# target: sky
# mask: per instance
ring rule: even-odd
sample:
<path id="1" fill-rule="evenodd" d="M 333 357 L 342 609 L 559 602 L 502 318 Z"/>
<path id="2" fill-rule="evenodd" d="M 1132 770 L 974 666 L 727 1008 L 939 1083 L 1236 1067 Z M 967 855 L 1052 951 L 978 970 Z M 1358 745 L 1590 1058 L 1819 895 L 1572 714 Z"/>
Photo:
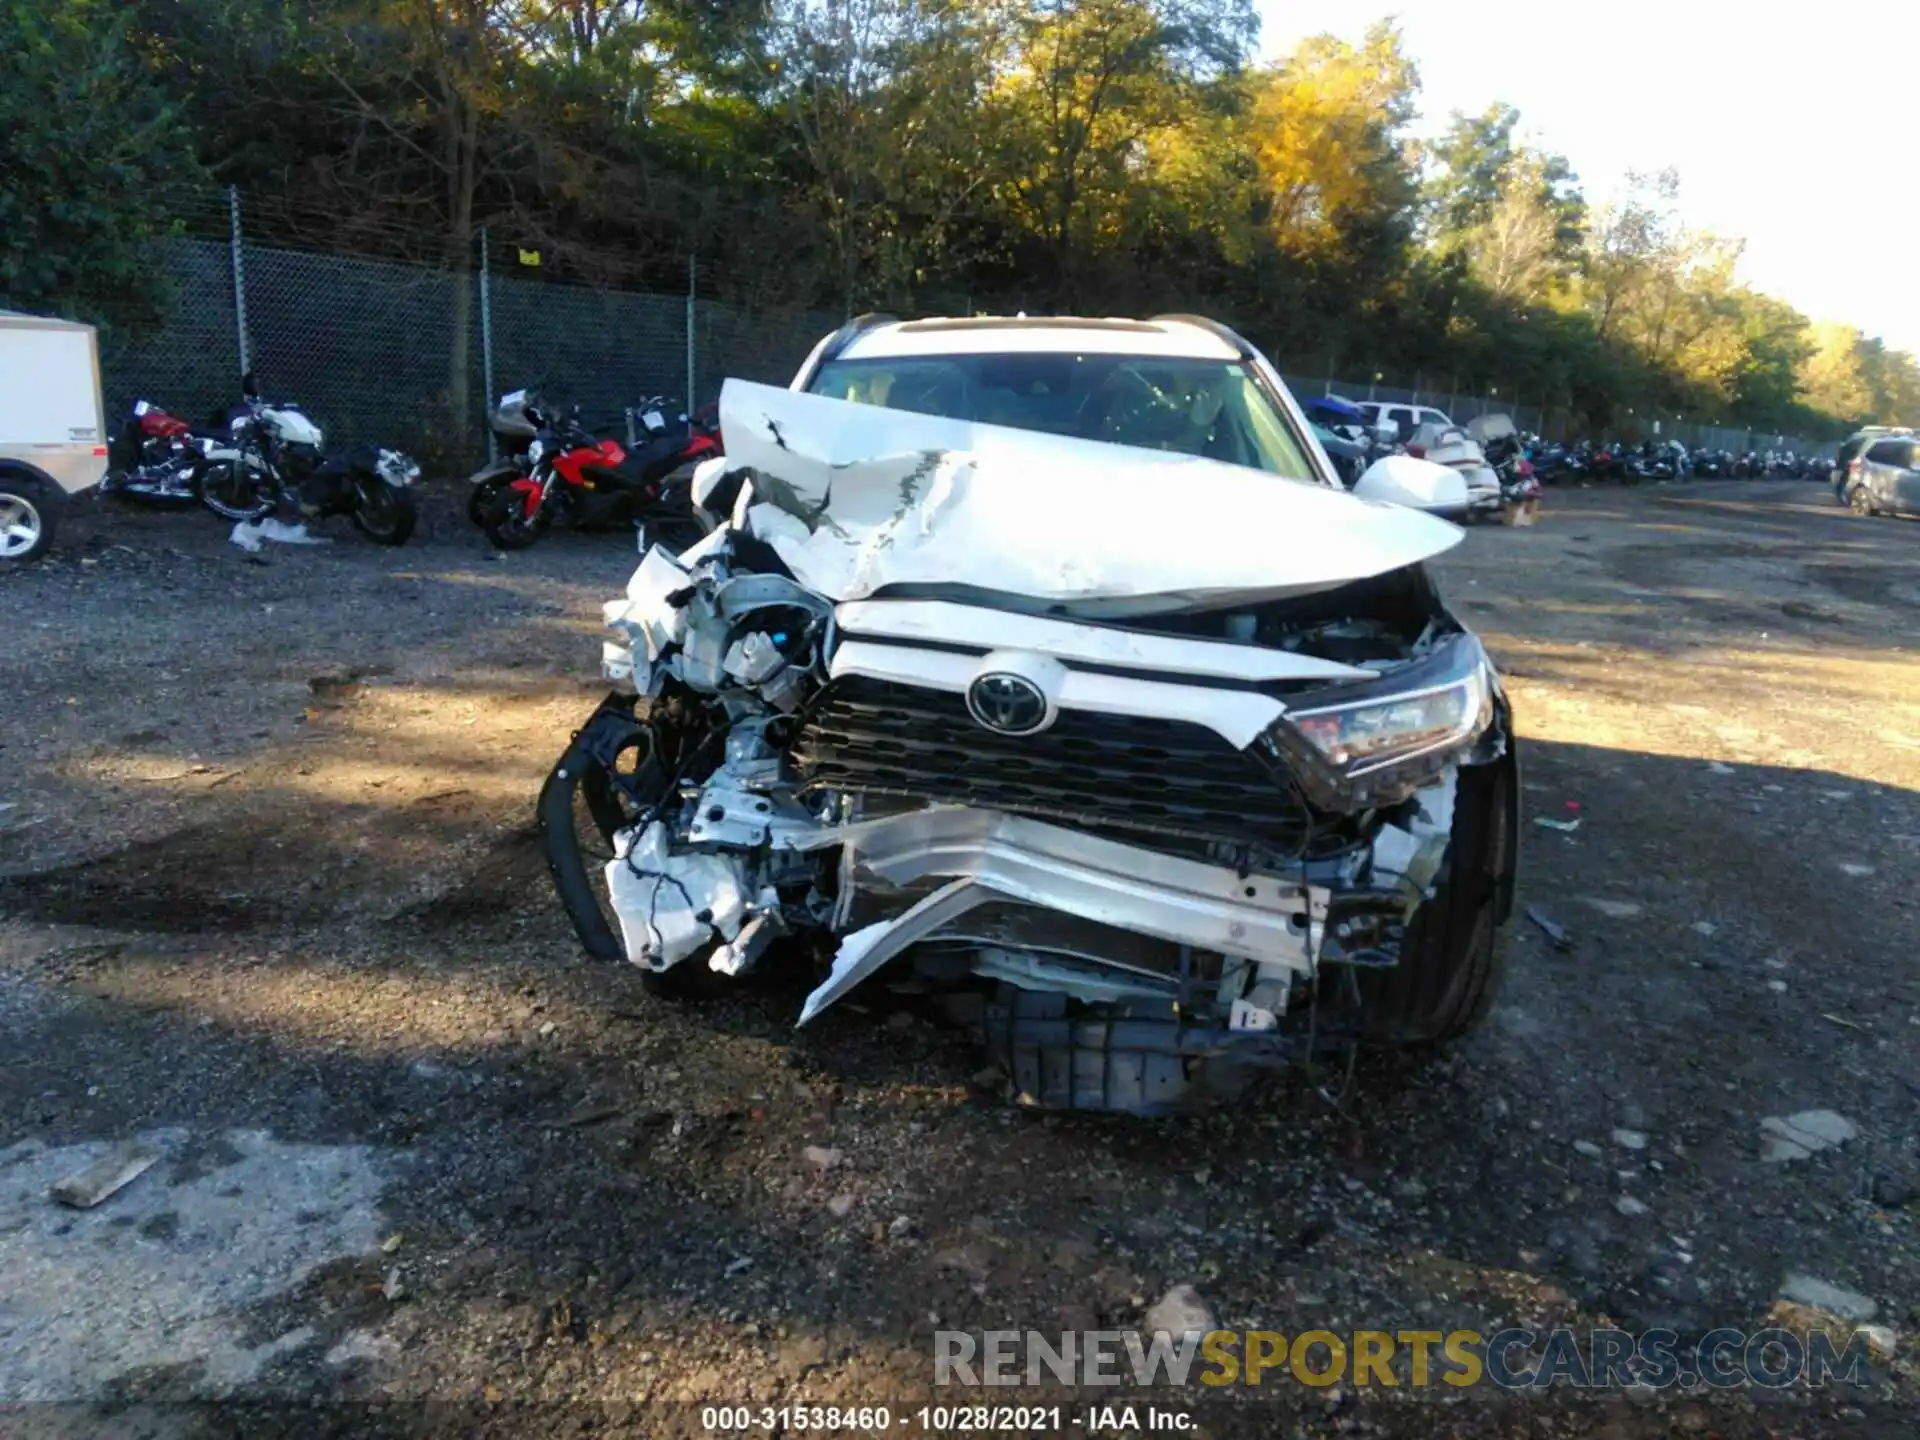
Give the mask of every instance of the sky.
<path id="1" fill-rule="evenodd" d="M 1910 0 L 1834 0 L 1788 6 L 1776 0 L 1745 6 L 1689 0 L 1608 0 L 1594 4 L 1543 4 L 1536 0 L 1258 0 L 1264 57 L 1277 59 L 1307 34 L 1330 32 L 1352 40 L 1383 16 L 1396 15 L 1422 79 L 1420 134 L 1439 131 L 1452 109 L 1478 113 L 1498 99 L 1517 107 L 1528 142 L 1567 156 L 1591 203 L 1604 203 L 1628 170 L 1678 170 L 1680 212 L 1688 225 L 1745 240 L 1741 277 L 1819 320 L 1838 320 L 1920 355 L 1920 95 L 1913 76 L 1920 59 L 1920 5 Z"/>

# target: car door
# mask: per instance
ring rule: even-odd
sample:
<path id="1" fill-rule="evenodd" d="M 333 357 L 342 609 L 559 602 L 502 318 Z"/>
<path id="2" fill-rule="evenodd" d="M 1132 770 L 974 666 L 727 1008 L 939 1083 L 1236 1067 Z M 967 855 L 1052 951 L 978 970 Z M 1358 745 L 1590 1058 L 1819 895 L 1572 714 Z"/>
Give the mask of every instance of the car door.
<path id="1" fill-rule="evenodd" d="M 1885 468 L 1886 476 L 1884 482 L 1887 498 L 1884 507 L 1898 514 L 1920 514 L 1920 444 L 1911 439 L 1890 443 L 1891 456 Z"/>
<path id="2" fill-rule="evenodd" d="M 1868 447 L 1862 469 L 1861 483 L 1875 509 L 1890 510 L 1897 506 L 1897 478 L 1902 472 L 1910 445 L 1906 442 L 1895 440 L 1881 440 Z"/>

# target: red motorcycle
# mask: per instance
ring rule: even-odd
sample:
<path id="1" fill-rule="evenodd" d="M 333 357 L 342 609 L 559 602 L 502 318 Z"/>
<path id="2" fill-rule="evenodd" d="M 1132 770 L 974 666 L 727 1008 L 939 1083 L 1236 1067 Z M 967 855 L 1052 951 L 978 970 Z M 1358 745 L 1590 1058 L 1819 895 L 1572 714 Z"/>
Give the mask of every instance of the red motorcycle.
<path id="1" fill-rule="evenodd" d="M 194 435 L 188 422 L 143 399 L 138 401 L 111 444 L 109 468 L 101 486 L 101 494 L 120 495 L 160 505 L 190 506 L 198 502 L 193 477 L 206 445 L 203 439 Z"/>
<path id="2" fill-rule="evenodd" d="M 503 396 L 490 421 L 503 446 L 502 458 L 473 475 L 468 515 L 499 550 L 526 549 L 557 522 L 580 529 L 632 525 L 641 531 L 643 545 L 657 543 L 677 552 L 707 533 L 691 501 L 691 468 L 696 462 L 724 453 L 714 408 L 671 424 L 666 418 L 667 402 L 657 396 L 629 413 L 630 429 L 639 431 L 629 447 L 616 439 L 596 437 L 579 423 L 576 413 L 561 414 L 535 394 L 519 391 Z"/>

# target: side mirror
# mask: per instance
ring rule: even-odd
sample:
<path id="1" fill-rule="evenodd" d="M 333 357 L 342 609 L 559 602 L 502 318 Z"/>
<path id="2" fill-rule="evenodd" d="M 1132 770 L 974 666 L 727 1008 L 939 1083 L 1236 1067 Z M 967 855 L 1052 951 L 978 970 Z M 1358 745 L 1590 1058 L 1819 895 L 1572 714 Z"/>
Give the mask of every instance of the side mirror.
<path id="1" fill-rule="evenodd" d="M 1408 455 L 1389 455 L 1374 462 L 1355 483 L 1351 493 L 1360 498 L 1417 509 L 1443 517 L 1463 516 L 1468 508 L 1468 493 L 1465 478 L 1455 469 Z"/>

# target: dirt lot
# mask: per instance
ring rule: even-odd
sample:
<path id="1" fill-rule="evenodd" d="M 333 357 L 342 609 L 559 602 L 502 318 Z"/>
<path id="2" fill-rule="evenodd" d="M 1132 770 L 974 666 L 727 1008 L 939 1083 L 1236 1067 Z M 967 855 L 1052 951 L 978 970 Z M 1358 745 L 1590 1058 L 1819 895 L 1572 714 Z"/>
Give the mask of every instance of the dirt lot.
<path id="1" fill-rule="evenodd" d="M 530 821 L 538 781 L 597 693 L 598 605 L 622 586 L 634 558 L 618 537 L 564 537 L 500 562 L 451 524 L 396 553 L 340 531 L 330 545 L 244 557 L 204 515 L 81 514 L 51 564 L 0 576 L 0 1398 L 0 1427 L 55 1433 L 697 1433 L 703 1402 L 891 1404 L 896 1423 L 931 1396 L 934 1330 L 1131 1328 L 1170 1287 L 1191 1283 L 1227 1328 L 1445 1330 L 1554 1324 L 1759 1329 L 1793 1274 L 1839 1288 L 1820 1303 L 1891 1328 L 1902 1352 L 1920 1323 L 1920 895 L 1919 527 L 1846 516 L 1813 484 L 1725 484 L 1552 492 L 1538 528 L 1474 531 L 1441 568 L 1451 599 L 1488 638 L 1511 680 L 1526 778 L 1526 827 L 1521 900 L 1572 933 L 1568 952 L 1522 919 L 1509 986 L 1487 1027 L 1442 1061 L 1280 1081 L 1240 1108 L 1178 1123 L 1026 1115 L 973 1087 L 976 1053 L 915 1015 L 847 1004 L 796 1033 L 800 985 L 769 984 L 722 1003 L 680 1009 L 642 994 L 636 974 L 583 961 L 547 888 Z M 1527 1395 L 1273 1383 L 1232 1396 L 1162 1390 L 1208 1434 L 1913 1434 L 1904 1352 L 1856 1389 Z M 51 1206 L 47 1183 L 133 1137 L 161 1160 L 95 1211 Z M 1783 1164 L 1762 1161 L 1763 1117 L 1834 1110 L 1857 1130 L 1839 1147 Z M 987 1398 L 1065 1403 L 1069 1420 L 1104 1395 L 1033 1390 Z"/>

